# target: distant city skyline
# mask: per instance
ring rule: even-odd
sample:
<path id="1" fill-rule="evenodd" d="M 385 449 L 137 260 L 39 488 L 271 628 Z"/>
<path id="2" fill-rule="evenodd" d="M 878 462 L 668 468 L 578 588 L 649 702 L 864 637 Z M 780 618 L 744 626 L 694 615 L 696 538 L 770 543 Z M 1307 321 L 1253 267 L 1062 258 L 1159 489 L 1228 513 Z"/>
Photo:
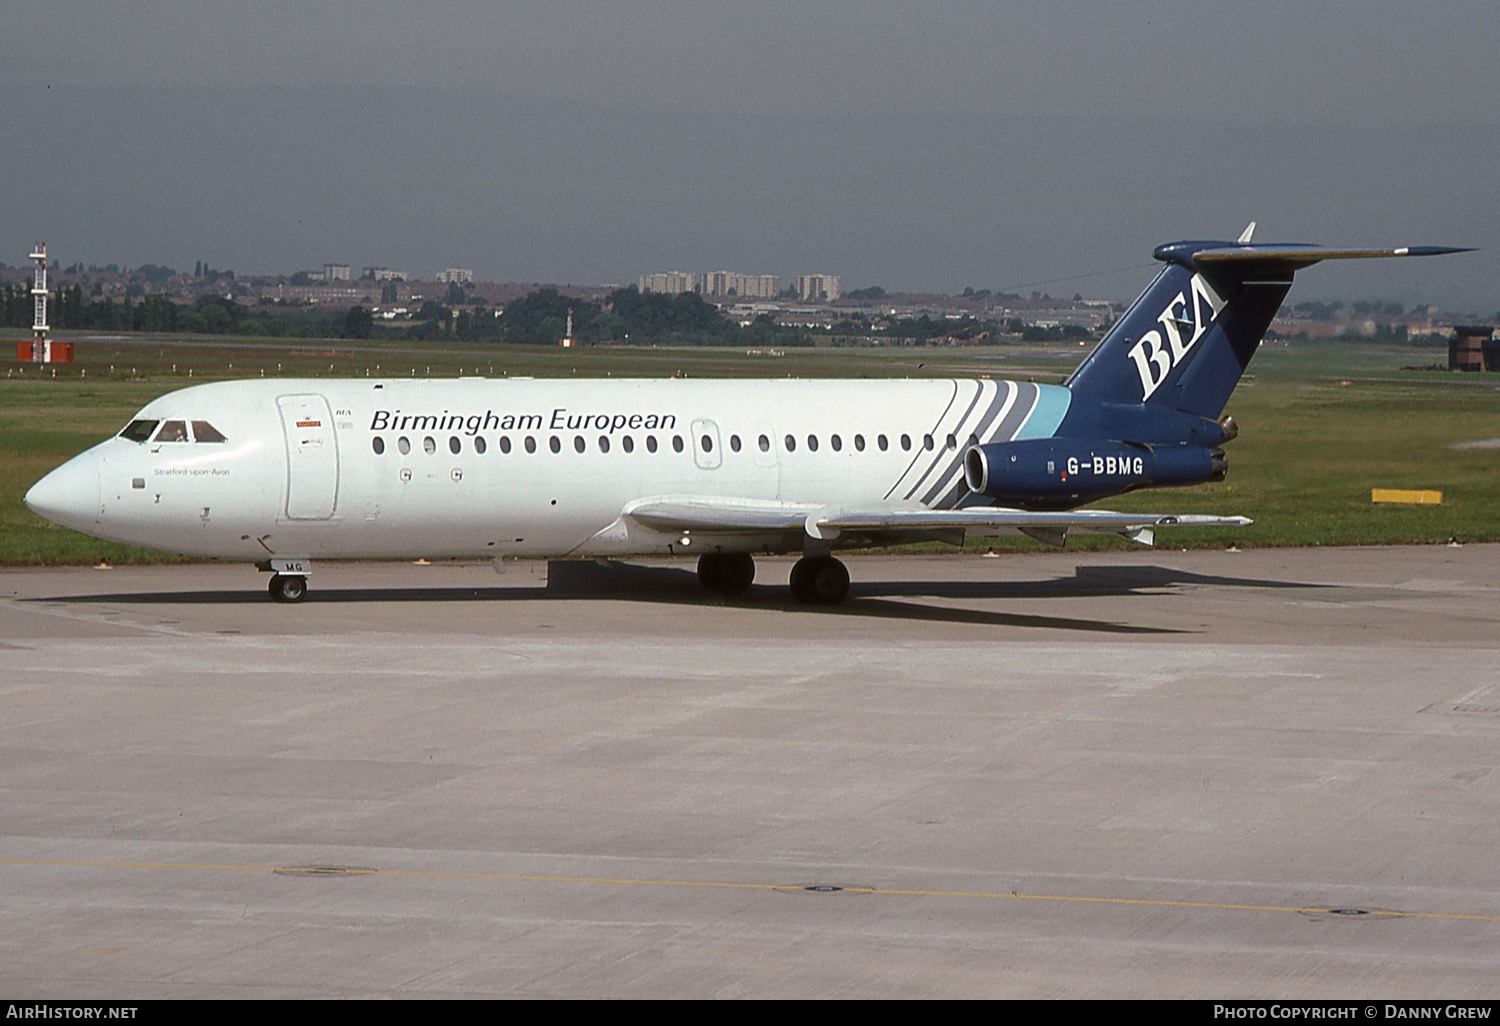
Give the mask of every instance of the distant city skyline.
<path id="1" fill-rule="evenodd" d="M 1354 245 L 1449 244 L 1482 248 L 1437 266 L 1351 264 L 1318 268 L 1299 280 L 1290 300 L 1365 296 L 1491 313 L 1500 307 L 1500 121 L 1489 74 L 1500 48 L 1500 7 L 1492 3 L 1314 2 L 959 2 L 788 2 L 455 3 L 418 11 L 392 2 L 58 1 L 9 9 L 0 43 L 0 99 L 8 143 L 0 157 L 0 260 L 14 264 L 41 238 L 64 262 L 209 264 L 254 274 L 341 261 L 428 273 L 459 266 L 491 280 L 623 284 L 663 268 L 743 268 L 788 280 L 822 267 L 847 289 L 1046 291 L 1132 299 L 1155 244 L 1180 238 L 1233 237 L 1252 219 L 1260 238 Z"/>
<path id="2" fill-rule="evenodd" d="M 213 282 L 233 281 L 232 291 L 253 298 L 265 287 L 280 288 L 285 295 L 321 295 L 319 302 L 354 301 L 374 288 L 400 283 L 404 288 L 456 284 L 515 295 L 547 287 L 598 300 L 615 289 L 634 287 L 641 292 L 694 292 L 722 306 L 750 302 L 806 304 L 832 303 L 853 298 L 863 306 L 881 307 L 891 301 L 912 302 L 950 300 L 961 305 L 971 301 L 999 307 L 1008 301 L 1024 306 L 1038 302 L 1091 305 L 1105 303 L 1122 310 L 1141 290 L 1119 297 L 1090 293 L 1085 280 L 1080 288 L 1060 287 L 1072 281 L 1030 283 L 1032 287 L 1009 289 L 921 289 L 896 283 L 873 290 L 845 288 L 840 276 L 827 273 L 791 276 L 783 288 L 777 275 L 747 275 L 736 272 L 660 272 L 639 275 L 634 282 L 545 281 L 530 277 L 499 279 L 486 277 L 467 268 L 450 267 L 427 275 L 414 275 L 376 265 L 364 265 L 356 277 L 349 263 L 324 262 L 323 269 L 240 270 L 196 260 L 193 269 L 150 261 L 134 264 L 49 258 L 49 288 L 54 289 L 83 282 L 105 283 L 104 296 L 122 295 L 126 278 L 144 284 L 140 295 L 166 293 L 179 298 L 223 292 Z M 1431 307 L 1449 323 L 1471 317 L 1477 321 L 1500 321 L 1500 310 L 1486 311 L 1443 305 L 1428 299 L 1408 304 L 1383 294 L 1310 297 L 1291 294 L 1284 304 L 1279 317 L 1295 319 L 1297 305 L 1373 306 L 1377 308 L 1396 303 L 1409 312 Z M 32 264 L 0 260 L 0 282 L 31 282 Z M 170 284 L 180 279 L 199 283 L 192 290 Z M 1149 280 L 1136 270 L 1142 289 Z M 759 280 L 758 290 L 745 284 Z"/>

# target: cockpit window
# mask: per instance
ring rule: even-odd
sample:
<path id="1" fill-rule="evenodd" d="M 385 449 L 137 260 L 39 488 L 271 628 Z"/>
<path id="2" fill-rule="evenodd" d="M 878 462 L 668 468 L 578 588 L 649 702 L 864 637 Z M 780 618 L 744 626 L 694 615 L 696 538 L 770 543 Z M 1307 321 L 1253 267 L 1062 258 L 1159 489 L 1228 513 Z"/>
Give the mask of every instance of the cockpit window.
<path id="1" fill-rule="evenodd" d="M 159 443 L 168 442 L 188 442 L 186 422 L 178 420 L 164 421 L 154 440 Z"/>
<path id="2" fill-rule="evenodd" d="M 119 437 L 136 442 L 144 442 L 148 440 L 155 429 L 160 422 L 156 420 L 141 420 L 132 420 L 128 426 L 120 432 Z"/>
<path id="3" fill-rule="evenodd" d="M 193 437 L 195 442 L 221 443 L 226 441 L 225 436 L 205 420 L 193 420 L 192 425 Z"/>

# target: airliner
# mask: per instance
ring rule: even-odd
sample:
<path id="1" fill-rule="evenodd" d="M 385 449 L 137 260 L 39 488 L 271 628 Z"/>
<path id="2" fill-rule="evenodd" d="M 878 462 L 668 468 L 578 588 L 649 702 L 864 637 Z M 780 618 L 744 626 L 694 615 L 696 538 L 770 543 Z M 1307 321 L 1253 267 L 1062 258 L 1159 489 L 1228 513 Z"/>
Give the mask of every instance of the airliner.
<path id="1" fill-rule="evenodd" d="M 1437 255 L 1457 248 L 1329 249 L 1305 244 L 1253 244 L 1253 223 L 1236 241 L 1185 241 L 1161 245 L 1153 254 L 1165 267 L 1063 385 L 996 380 L 265 380 L 217 382 L 174 391 L 147 404 L 122 431 L 45 475 L 24 497 L 29 508 L 51 521 L 103 539 L 194 556 L 243 561 L 270 573 L 268 593 L 281 603 L 302 601 L 314 559 L 696 556 L 699 579 L 709 591 L 733 596 L 753 584 L 756 554 L 801 554 L 790 574 L 791 593 L 800 602 L 829 605 L 846 598 L 851 578 L 834 550 L 934 539 L 961 545 L 966 534 L 1016 531 L 1061 546 L 1071 531 L 1113 533 L 1149 545 L 1161 527 L 1249 524 L 1239 516 L 1121 513 L 1078 507 L 1133 490 L 1223 480 L 1225 446 L 1239 431 L 1224 407 L 1299 270 L 1322 260 Z"/>

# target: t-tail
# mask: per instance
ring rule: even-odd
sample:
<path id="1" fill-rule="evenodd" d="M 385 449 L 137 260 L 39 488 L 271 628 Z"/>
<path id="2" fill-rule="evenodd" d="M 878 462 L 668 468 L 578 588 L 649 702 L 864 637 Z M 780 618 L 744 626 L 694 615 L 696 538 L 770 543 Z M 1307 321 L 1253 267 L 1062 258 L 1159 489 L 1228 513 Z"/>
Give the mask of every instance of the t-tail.
<path id="1" fill-rule="evenodd" d="M 1221 413 L 1276 314 L 1296 271 L 1322 260 L 1431 255 L 1464 251 L 1447 247 L 1409 247 L 1390 249 L 1326 249 L 1304 244 L 1254 244 L 1252 223 L 1236 241 L 1184 241 L 1158 246 L 1153 255 L 1167 266 L 1066 382 L 1065 412 L 1048 436 L 976 445 L 965 453 L 965 479 L 972 493 L 1021 509 L 1063 510 L 1140 488 L 1194 485 L 1223 479 L 1228 466 L 1221 446 L 1235 437 L 1239 428 Z"/>
<path id="2" fill-rule="evenodd" d="M 1184 241 L 1158 246 L 1152 255 L 1167 266 L 1066 382 L 1076 401 L 1087 398 L 1105 404 L 1158 406 L 1204 418 L 1218 418 L 1285 297 L 1296 271 L 1324 260 L 1436 255 L 1466 251 L 1460 248 L 1431 246 L 1382 249 L 1328 249 L 1306 244 L 1252 244 L 1253 222 L 1237 241 Z"/>

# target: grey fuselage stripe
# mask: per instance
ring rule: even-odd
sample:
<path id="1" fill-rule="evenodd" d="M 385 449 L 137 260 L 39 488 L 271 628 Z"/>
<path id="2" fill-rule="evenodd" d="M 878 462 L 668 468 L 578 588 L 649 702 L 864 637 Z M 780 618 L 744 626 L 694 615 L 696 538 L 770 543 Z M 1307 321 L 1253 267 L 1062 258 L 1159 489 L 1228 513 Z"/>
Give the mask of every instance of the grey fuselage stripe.
<path id="1" fill-rule="evenodd" d="M 894 492 L 900 487 L 902 481 L 910 475 L 918 460 L 922 459 L 922 452 L 919 447 L 917 451 L 913 456 L 907 467 L 885 495 L 885 499 L 889 499 Z M 937 419 L 936 423 L 940 424 L 943 418 L 952 407 L 957 398 L 960 381 L 952 381 L 953 393 L 944 409 Z"/>
<path id="2" fill-rule="evenodd" d="M 1030 383 L 1017 383 L 1015 387 L 1014 400 L 1009 406 L 994 432 L 986 431 L 998 407 L 993 405 L 986 415 L 986 420 L 973 434 L 980 443 L 1003 442 L 1012 440 L 1037 404 L 1040 392 L 1037 385 Z M 923 504 L 933 508 L 950 508 L 961 500 L 966 490 L 963 474 L 963 462 L 966 450 L 960 450 L 941 477 L 940 482 L 923 497 Z"/>
<path id="3" fill-rule="evenodd" d="M 968 444 L 967 439 L 959 440 L 958 436 L 964 432 L 965 423 L 975 407 L 971 406 L 957 426 L 954 433 L 956 445 L 953 449 L 945 451 L 949 454 L 944 460 L 941 473 L 928 479 L 933 482 L 921 499 L 922 504 L 930 506 L 933 501 L 950 487 L 956 469 L 961 475 L 963 456 Z M 1004 389 L 996 388 L 996 395 L 986 407 L 981 418 L 985 420 L 991 419 L 1012 397 L 1008 382 Z M 977 439 L 981 428 L 976 427 L 969 435 Z M 987 382 L 981 382 L 981 394 Z"/>
<path id="4" fill-rule="evenodd" d="M 937 469 L 941 465 L 949 458 L 944 436 L 946 433 L 941 431 L 942 417 L 933 428 L 936 454 L 928 468 L 906 493 L 904 498 L 908 500 L 925 484 Z M 959 417 L 953 434 L 957 435 L 957 430 L 967 419 L 978 403 L 984 392 L 984 386 L 988 383 L 981 381 L 974 381 L 975 393 L 964 413 Z"/>
<path id="5" fill-rule="evenodd" d="M 1003 442 L 1012 441 L 1037 405 L 1040 393 L 1040 387 L 1033 383 L 1021 383 L 1017 385 L 1018 393 L 1016 402 L 995 432 L 990 441 Z"/>

